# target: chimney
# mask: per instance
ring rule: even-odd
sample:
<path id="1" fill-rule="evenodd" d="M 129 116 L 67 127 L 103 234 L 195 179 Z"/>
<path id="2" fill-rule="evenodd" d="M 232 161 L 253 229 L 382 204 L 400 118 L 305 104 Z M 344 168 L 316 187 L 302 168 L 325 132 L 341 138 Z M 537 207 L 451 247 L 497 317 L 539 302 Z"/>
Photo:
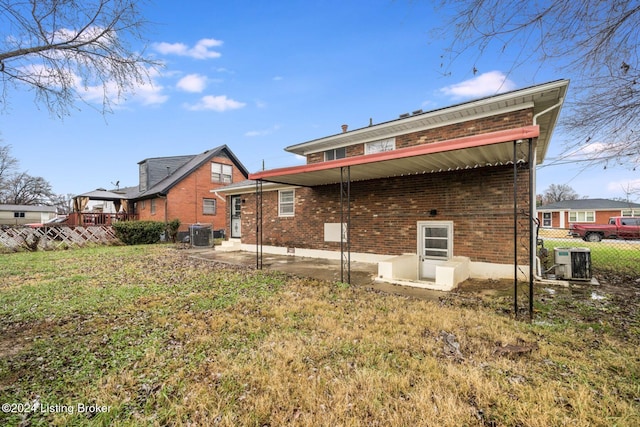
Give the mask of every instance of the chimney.
<path id="1" fill-rule="evenodd" d="M 342 132 L 345 133 L 347 132 L 348 126 L 347 124 L 344 124 L 340 127 L 342 128 Z"/>

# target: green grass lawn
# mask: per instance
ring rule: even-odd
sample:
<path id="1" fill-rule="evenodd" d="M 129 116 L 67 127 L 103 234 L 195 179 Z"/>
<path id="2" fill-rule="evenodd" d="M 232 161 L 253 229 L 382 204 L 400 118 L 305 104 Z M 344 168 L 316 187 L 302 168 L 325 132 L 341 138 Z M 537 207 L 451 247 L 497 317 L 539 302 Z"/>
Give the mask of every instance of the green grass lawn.
<path id="1" fill-rule="evenodd" d="M 534 323 L 513 320 L 508 297 L 489 294 L 454 293 L 436 302 L 374 292 L 366 289 L 217 264 L 188 256 L 188 251 L 158 245 L 102 248 L 0 255 L 0 403 L 6 404 L 0 414 L 0 425 L 59 426 L 240 426 L 325 425 L 552 426 L 640 426 L 640 368 L 637 305 L 620 306 L 624 301 L 599 289 L 605 298 L 592 300 L 589 289 L 539 289 Z"/>
<path id="2" fill-rule="evenodd" d="M 592 265 L 596 270 L 619 271 L 628 274 L 640 275 L 640 244 L 631 243 L 617 240 L 604 240 L 600 242 L 587 242 L 581 239 L 549 240 L 544 240 L 544 245 L 549 251 L 551 257 L 553 257 L 553 249 L 557 247 L 585 247 L 590 249 Z"/>

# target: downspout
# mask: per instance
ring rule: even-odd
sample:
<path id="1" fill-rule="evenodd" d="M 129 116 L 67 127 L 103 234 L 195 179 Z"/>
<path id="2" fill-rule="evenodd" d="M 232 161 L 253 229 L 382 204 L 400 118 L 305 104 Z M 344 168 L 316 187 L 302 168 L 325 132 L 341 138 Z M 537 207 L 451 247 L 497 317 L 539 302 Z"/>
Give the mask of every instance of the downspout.
<path id="1" fill-rule="evenodd" d="M 537 217 L 538 213 L 536 203 L 536 196 L 535 191 L 537 174 L 535 174 L 537 162 L 537 137 L 534 141 L 533 137 L 531 141 L 533 145 L 531 150 L 532 154 L 532 158 L 530 158 L 531 167 L 530 170 L 534 173 L 530 180 L 530 221 Z M 530 233 L 530 266 L 535 265 L 536 269 L 530 268 L 530 271 L 534 271 L 534 278 L 537 280 L 544 280 L 541 275 L 542 274 L 541 263 L 536 253 L 537 244 L 536 237 L 537 233 Z M 538 113 L 533 116 L 533 125 L 537 127 L 537 121 L 539 117 L 559 107 L 563 104 L 563 98 L 560 98 L 558 102 L 552 106 Z"/>
<path id="2" fill-rule="evenodd" d="M 159 193 L 158 197 L 164 199 L 164 219 L 165 225 L 168 224 L 168 198 L 166 194 Z"/>

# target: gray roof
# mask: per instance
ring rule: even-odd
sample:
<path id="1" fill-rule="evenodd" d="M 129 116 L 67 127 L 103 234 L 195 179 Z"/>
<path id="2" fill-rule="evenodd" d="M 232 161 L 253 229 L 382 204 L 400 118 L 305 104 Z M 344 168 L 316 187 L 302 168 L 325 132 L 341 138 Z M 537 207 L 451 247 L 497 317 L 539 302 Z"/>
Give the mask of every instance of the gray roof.
<path id="1" fill-rule="evenodd" d="M 75 196 L 78 197 L 87 197 L 92 200 L 101 200 L 112 201 L 126 199 L 126 195 L 119 193 L 115 191 L 110 191 L 103 189 L 97 189 L 92 191 Z"/>
<path id="2" fill-rule="evenodd" d="M 606 199 L 597 198 L 595 199 L 585 199 L 567 200 L 541 206 L 537 208 L 538 211 L 553 210 L 582 210 L 586 209 L 597 210 L 617 210 L 635 208 L 640 208 L 640 204 L 636 203 Z"/>
<path id="3" fill-rule="evenodd" d="M 0 211 L 13 211 L 36 212 L 49 212 L 56 213 L 58 209 L 54 206 L 38 205 L 26 205 L 4 204 L 0 204 Z"/>
<path id="4" fill-rule="evenodd" d="M 220 146 L 197 155 L 193 156 L 185 163 L 165 178 L 155 184 L 147 190 L 130 197 L 136 199 L 142 199 L 154 197 L 158 195 L 166 195 L 169 190 L 183 179 L 190 175 L 194 171 L 207 161 L 214 157 L 225 155 L 237 166 L 246 178 L 248 175 L 248 171 L 226 144 Z M 184 156 L 186 158 L 191 156 Z"/>
<path id="5" fill-rule="evenodd" d="M 82 194 L 77 196 L 84 196 L 94 200 L 109 200 L 113 201 L 123 199 L 131 200 L 152 198 L 158 195 L 165 195 L 173 187 L 210 159 L 219 156 L 225 156 L 232 161 L 237 168 L 247 177 L 249 172 L 233 153 L 227 145 L 222 145 L 197 155 L 193 155 L 149 158 L 139 162 L 139 164 L 148 161 L 153 161 L 155 170 L 156 169 L 166 175 L 168 166 L 171 173 L 163 178 L 154 178 L 155 182 L 145 191 L 140 191 L 139 186 L 125 187 L 111 190 L 99 189 Z"/>

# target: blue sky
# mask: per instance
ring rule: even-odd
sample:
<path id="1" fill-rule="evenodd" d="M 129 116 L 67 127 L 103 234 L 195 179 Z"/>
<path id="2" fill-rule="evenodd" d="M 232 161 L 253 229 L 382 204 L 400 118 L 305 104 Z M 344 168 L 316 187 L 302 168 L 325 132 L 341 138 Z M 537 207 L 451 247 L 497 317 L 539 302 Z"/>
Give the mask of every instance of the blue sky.
<path id="1" fill-rule="evenodd" d="M 450 73 L 443 73 L 443 53 L 450 40 L 434 36 L 433 30 L 444 22 L 447 10 L 434 10 L 429 2 L 404 0 L 372 1 L 156 1 L 144 7 L 146 18 L 155 23 L 148 31 L 148 52 L 166 65 L 153 79 L 153 86 L 143 86 L 114 108 L 114 113 L 103 116 L 86 104 L 78 103 L 78 110 L 63 119 L 52 117 L 46 109 L 34 103 L 33 93 L 20 87 L 9 94 L 9 108 L 0 115 L 0 144 L 12 146 L 11 154 L 20 161 L 20 169 L 49 181 L 57 194 L 78 194 L 98 188 L 111 188 L 118 180 L 121 187 L 138 185 L 138 162 L 146 158 L 199 153 L 226 143 L 250 171 L 292 165 L 302 161 L 282 149 L 287 146 L 338 133 L 343 123 L 353 129 L 394 119 L 400 114 L 419 109 L 428 110 L 570 76 L 557 74 L 554 68 L 533 64 L 510 73 L 509 53 L 457 59 Z M 624 197 L 623 187 L 630 181 L 638 182 L 638 172 L 620 167 L 584 167 L 584 163 L 564 163 L 539 169 L 538 194 L 551 184 L 568 184 L 584 197 Z M 551 164 L 568 141 L 556 130 L 546 163 Z"/>

